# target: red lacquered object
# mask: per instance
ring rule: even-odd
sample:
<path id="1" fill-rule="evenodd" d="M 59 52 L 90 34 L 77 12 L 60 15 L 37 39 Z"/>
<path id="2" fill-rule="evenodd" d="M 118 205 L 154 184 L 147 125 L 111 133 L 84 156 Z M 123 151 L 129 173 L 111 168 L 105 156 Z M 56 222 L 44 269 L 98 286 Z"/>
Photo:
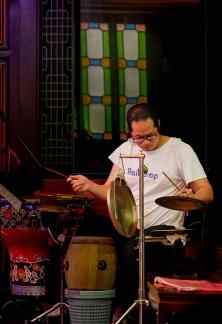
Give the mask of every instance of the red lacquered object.
<path id="1" fill-rule="evenodd" d="M 49 250 L 48 243 L 49 235 L 47 229 L 15 228 L 2 228 L 1 229 L 2 240 L 8 250 L 10 262 L 10 285 L 11 293 L 15 295 L 25 295 L 36 296 L 45 295 L 46 291 L 46 278 L 49 262 Z"/>

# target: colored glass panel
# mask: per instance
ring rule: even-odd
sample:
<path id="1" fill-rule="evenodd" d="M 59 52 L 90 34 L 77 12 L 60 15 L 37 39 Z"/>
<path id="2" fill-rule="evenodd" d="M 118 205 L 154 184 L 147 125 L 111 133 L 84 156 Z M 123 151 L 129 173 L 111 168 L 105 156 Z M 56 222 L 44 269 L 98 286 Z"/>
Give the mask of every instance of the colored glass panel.
<path id="1" fill-rule="evenodd" d="M 112 99 L 111 95 L 112 91 L 111 81 L 112 75 L 111 69 L 110 46 L 110 33 L 108 24 L 104 23 L 85 23 L 81 23 L 81 42 L 85 43 L 80 45 L 83 49 L 81 50 L 82 57 L 81 61 L 82 65 L 82 96 L 83 108 L 82 119 L 83 127 L 92 133 L 92 137 L 98 139 L 103 138 L 105 133 L 108 139 L 107 132 L 111 132 L 112 126 L 112 114 L 111 107 Z"/>
<path id="2" fill-rule="evenodd" d="M 86 32 L 87 31 L 83 30 L 81 32 L 81 48 L 80 46 L 81 50 L 81 55 L 82 57 L 86 57 L 87 55 L 87 50 L 86 43 L 87 45 L 86 38 Z"/>
<path id="3" fill-rule="evenodd" d="M 89 106 L 87 105 L 83 105 L 82 114 L 83 114 L 82 118 L 83 116 L 83 128 L 87 130 L 91 129 L 90 128 L 89 113 Z"/>
<path id="4" fill-rule="evenodd" d="M 122 131 L 120 132 L 125 131 L 125 108 L 124 106 L 120 106 L 120 131 Z"/>
<path id="5" fill-rule="evenodd" d="M 104 39 L 103 45 L 103 49 L 104 57 L 110 57 L 110 48 L 109 39 L 109 35 L 108 31 L 104 31 L 103 34 L 103 41 Z"/>
<path id="6" fill-rule="evenodd" d="M 123 33 L 119 31 L 117 31 L 117 48 L 118 56 L 119 58 L 124 57 L 123 44 Z"/>
<path id="7" fill-rule="evenodd" d="M 88 73 L 87 68 L 82 68 L 82 93 L 84 94 L 88 94 Z"/>
<path id="8" fill-rule="evenodd" d="M 120 96 L 123 96 L 125 93 L 124 85 L 125 83 L 125 77 L 124 72 L 123 70 L 119 70 L 118 72 L 119 78 L 119 92 Z"/>
<path id="9" fill-rule="evenodd" d="M 140 32 L 139 35 L 138 40 L 139 44 L 138 48 L 139 46 L 139 57 L 145 59 L 146 59 L 147 56 L 146 51 L 147 53 L 146 46 L 146 36 L 147 36 L 145 32 Z"/>
<path id="10" fill-rule="evenodd" d="M 106 94 L 111 95 L 111 73 L 110 69 L 105 69 L 104 72 L 104 76 L 105 92 Z"/>
<path id="11" fill-rule="evenodd" d="M 112 107 L 109 105 L 107 105 L 105 110 L 106 118 L 105 117 L 106 123 L 106 129 L 108 132 L 112 132 Z"/>
<path id="12" fill-rule="evenodd" d="M 146 26 L 143 24 L 116 24 L 117 34 L 117 41 L 118 68 L 119 104 L 122 107 L 119 110 L 119 121 L 121 137 L 128 131 L 126 121 L 126 112 L 130 105 L 135 104 L 139 102 L 148 100 L 147 96 L 148 92 L 147 85 L 147 76 L 148 78 L 147 69 L 147 39 Z"/>
<path id="13" fill-rule="evenodd" d="M 140 71 L 140 95 L 143 96 L 147 96 L 147 90 L 148 92 L 147 85 L 147 71 Z"/>

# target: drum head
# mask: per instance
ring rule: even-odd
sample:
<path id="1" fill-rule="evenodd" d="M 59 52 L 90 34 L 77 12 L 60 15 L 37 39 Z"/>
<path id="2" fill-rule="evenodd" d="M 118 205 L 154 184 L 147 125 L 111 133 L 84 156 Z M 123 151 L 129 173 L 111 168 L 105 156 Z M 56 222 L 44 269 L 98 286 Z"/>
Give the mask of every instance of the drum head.
<path id="1" fill-rule="evenodd" d="M 109 189 L 107 199 L 109 213 L 114 227 L 118 233 L 126 237 L 131 237 L 135 234 L 137 227 L 137 210 L 135 201 L 131 191 L 127 185 L 124 179 L 120 178 L 115 178 L 117 179 L 113 180 Z"/>

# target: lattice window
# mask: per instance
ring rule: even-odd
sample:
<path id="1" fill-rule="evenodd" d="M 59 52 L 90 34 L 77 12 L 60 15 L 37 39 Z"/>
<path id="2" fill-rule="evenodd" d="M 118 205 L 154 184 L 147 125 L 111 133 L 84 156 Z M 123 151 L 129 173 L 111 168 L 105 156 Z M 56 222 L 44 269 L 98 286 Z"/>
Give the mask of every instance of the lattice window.
<path id="1" fill-rule="evenodd" d="M 73 94 L 72 71 L 72 1 L 64 0 L 60 1 L 50 0 L 44 0 L 42 4 L 41 29 L 42 55 L 41 97 L 41 154 L 43 163 L 59 165 L 70 165 L 72 154 L 72 136 L 70 135 L 72 130 L 72 104 Z"/>

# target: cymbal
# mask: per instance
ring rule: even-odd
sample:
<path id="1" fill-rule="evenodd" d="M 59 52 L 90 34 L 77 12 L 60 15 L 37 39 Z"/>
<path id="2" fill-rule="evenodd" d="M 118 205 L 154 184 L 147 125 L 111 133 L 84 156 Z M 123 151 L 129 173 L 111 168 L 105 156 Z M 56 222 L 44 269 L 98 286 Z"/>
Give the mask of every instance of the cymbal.
<path id="1" fill-rule="evenodd" d="M 205 202 L 204 201 L 189 197 L 179 196 L 164 196 L 166 197 L 161 197 L 155 200 L 156 203 L 161 206 L 164 207 L 175 210 L 185 211 L 200 210 L 204 210 L 207 208 L 208 204 Z"/>

